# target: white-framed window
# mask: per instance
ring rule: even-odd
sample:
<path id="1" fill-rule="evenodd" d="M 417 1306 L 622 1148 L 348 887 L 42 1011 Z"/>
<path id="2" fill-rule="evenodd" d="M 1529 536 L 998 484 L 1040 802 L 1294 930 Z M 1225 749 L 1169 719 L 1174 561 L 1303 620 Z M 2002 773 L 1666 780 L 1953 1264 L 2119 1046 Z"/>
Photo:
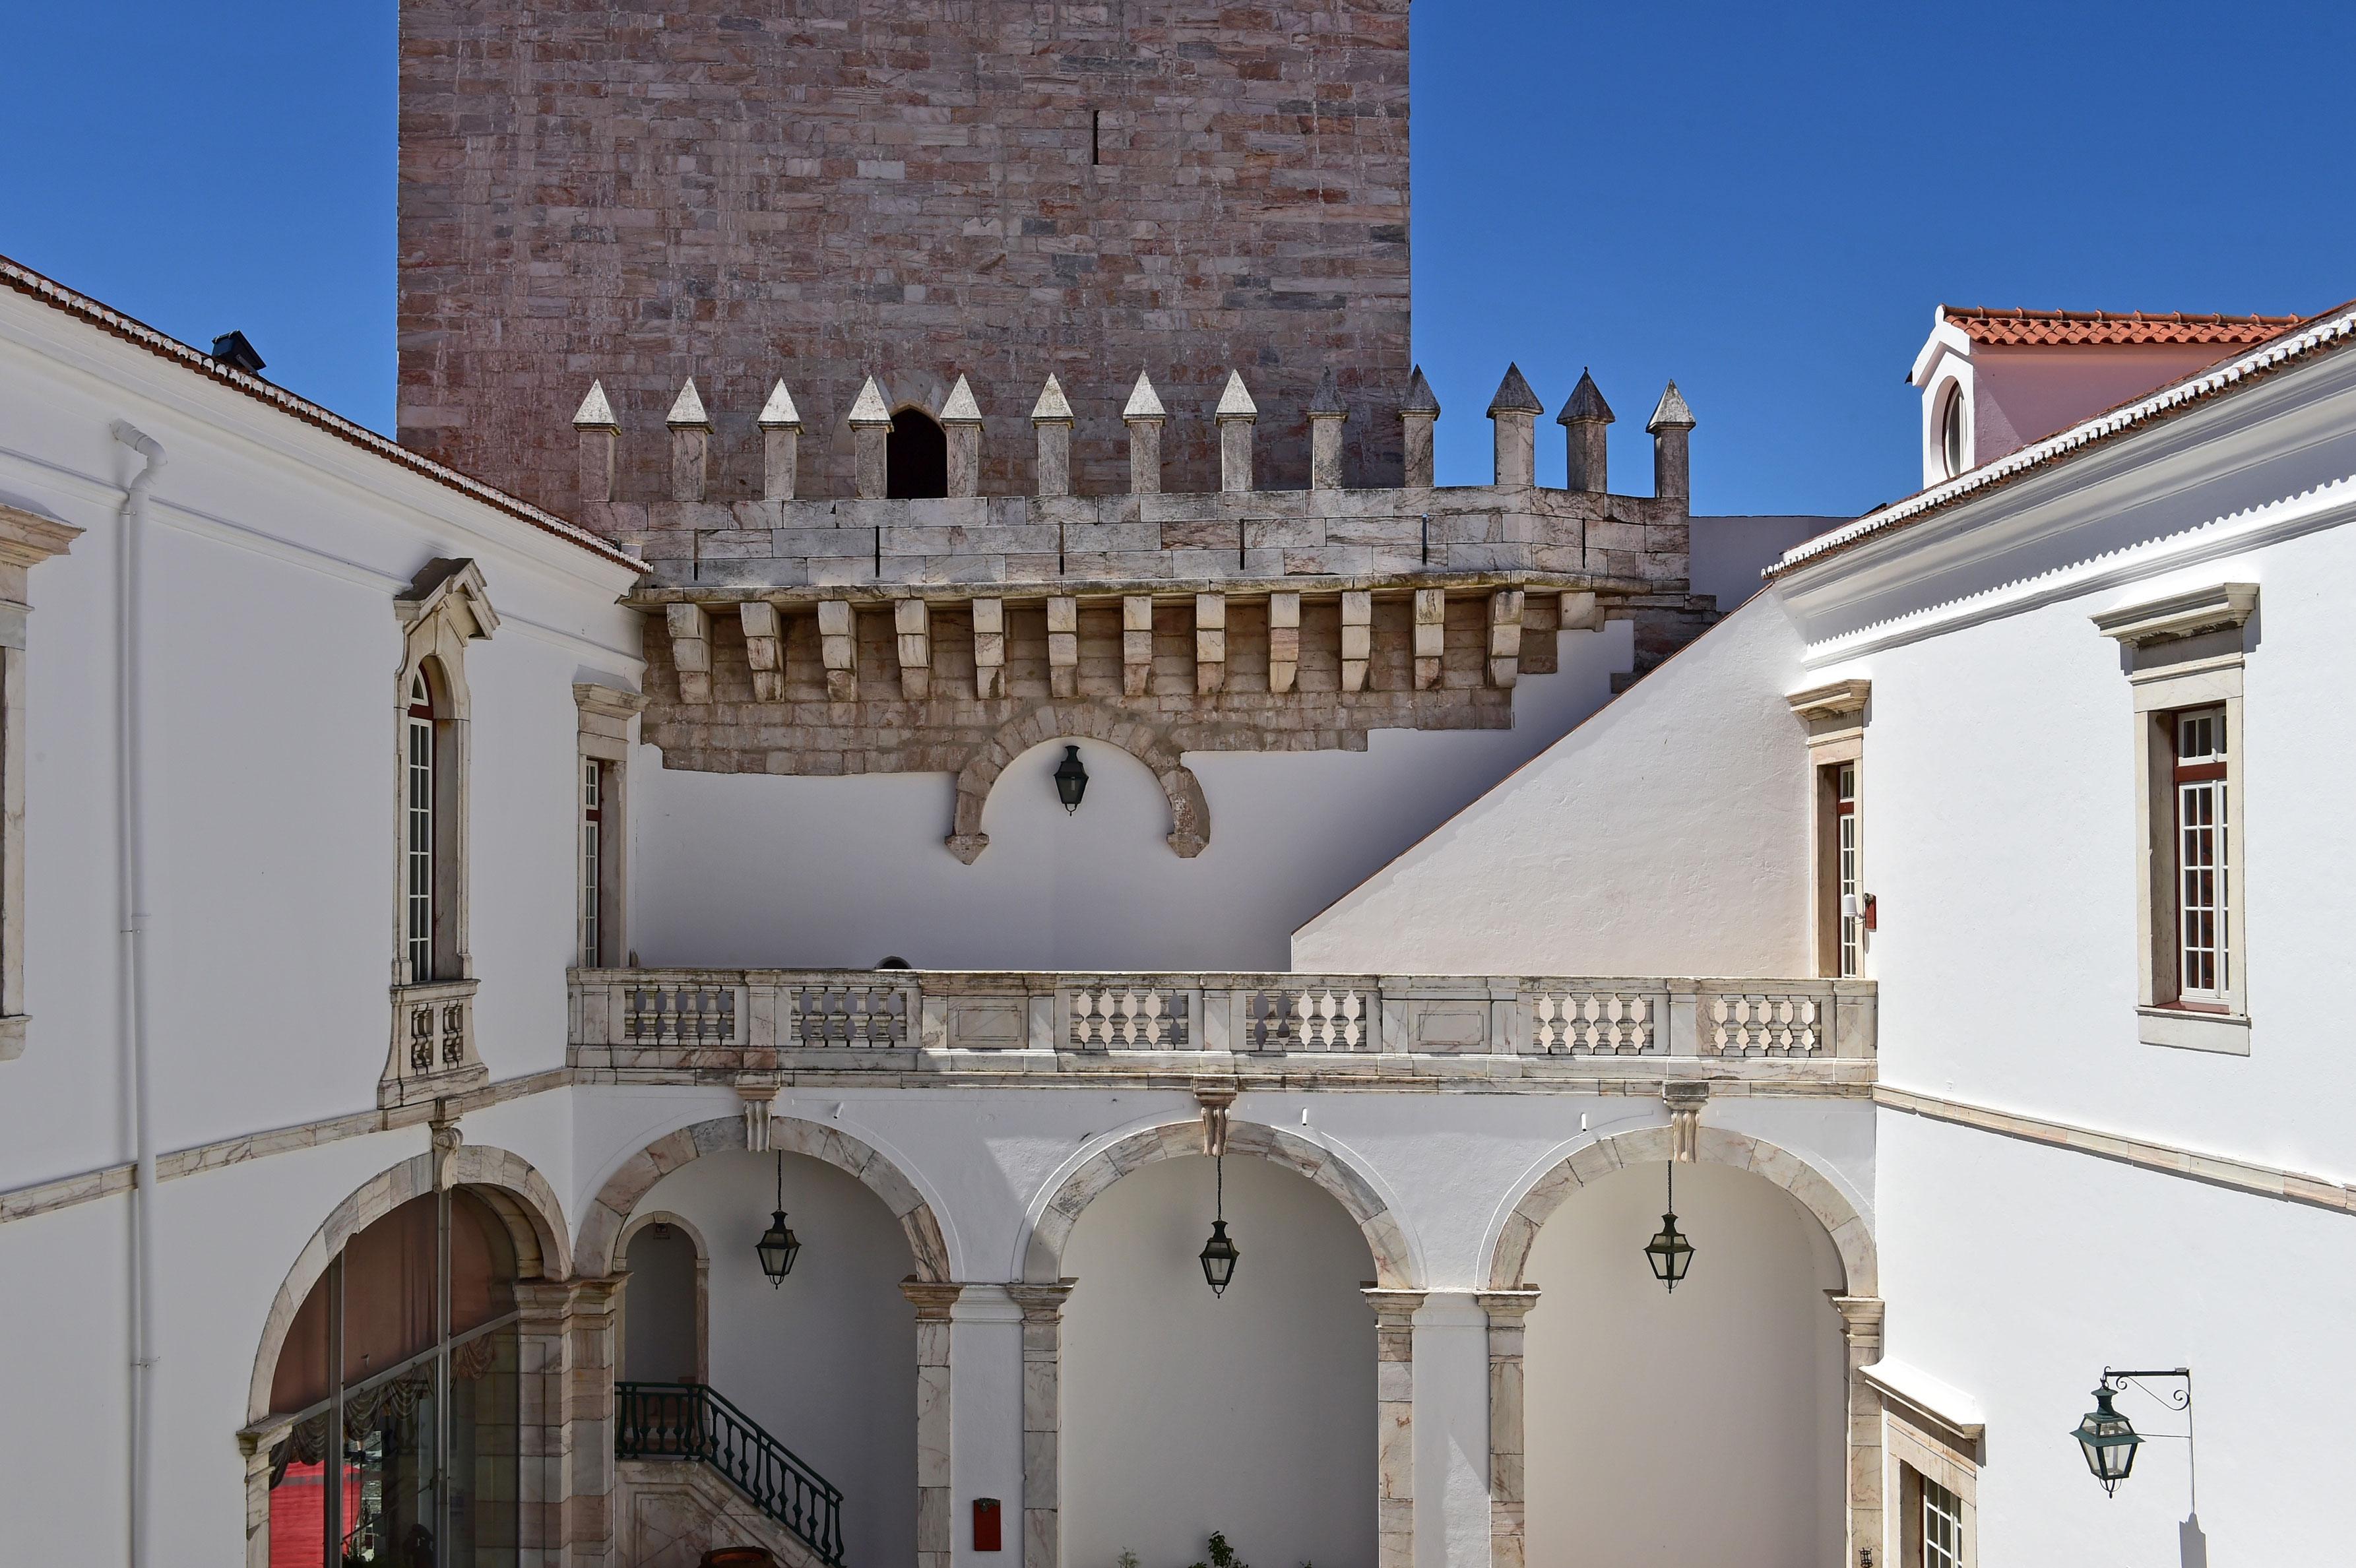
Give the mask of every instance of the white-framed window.
<path id="1" fill-rule="evenodd" d="M 2250 1051 L 2248 906 L 2252 881 L 2244 857 L 2250 805 L 2243 723 L 2246 625 L 2256 608 L 2256 585 L 2227 583 L 2093 616 L 2096 628 L 2122 643 L 2132 704 L 2139 865 L 2136 877 L 2138 1038 L 2147 1044 L 2240 1054 Z"/>
<path id="2" fill-rule="evenodd" d="M 2229 911 L 2232 893 L 2232 841 L 2225 712 L 2220 706 L 2177 712 L 2169 717 L 2174 737 L 2172 784 L 2176 861 L 2177 1000 L 2183 1005 L 2222 1008 L 2233 993 Z"/>
<path id="3" fill-rule="evenodd" d="M 581 759 L 582 774 L 581 867 L 579 964 L 584 968 L 600 965 L 600 926 L 604 891 L 602 866 L 604 777 L 605 764 L 593 756 Z"/>
<path id="4" fill-rule="evenodd" d="M 436 755 L 435 716 L 430 686 L 423 668 L 412 675 L 404 720 L 404 941 L 408 976 L 413 983 L 435 979 L 434 948 L 436 855 Z"/>
<path id="5" fill-rule="evenodd" d="M 1952 478 L 1961 475 L 1971 466 L 1967 440 L 1965 400 L 1961 384 L 1950 383 L 1940 406 L 1940 432 L 1941 453 L 1945 477 Z"/>
<path id="6" fill-rule="evenodd" d="M 1837 931 L 1837 976 L 1843 978 L 1861 977 L 1863 967 L 1863 897 L 1859 877 L 1860 849 L 1858 807 L 1858 763 L 1849 761 L 1830 768 L 1836 829 L 1832 842 L 1834 859 L 1830 873 L 1836 887 Z"/>
<path id="7" fill-rule="evenodd" d="M 1910 1562 L 1907 1568 L 1964 1568 L 1964 1506 L 1961 1499 L 1953 1491 L 1930 1477 L 1915 1474 L 1913 1491 L 1917 1494 L 1915 1523 L 1920 1545 L 1919 1556 Z"/>

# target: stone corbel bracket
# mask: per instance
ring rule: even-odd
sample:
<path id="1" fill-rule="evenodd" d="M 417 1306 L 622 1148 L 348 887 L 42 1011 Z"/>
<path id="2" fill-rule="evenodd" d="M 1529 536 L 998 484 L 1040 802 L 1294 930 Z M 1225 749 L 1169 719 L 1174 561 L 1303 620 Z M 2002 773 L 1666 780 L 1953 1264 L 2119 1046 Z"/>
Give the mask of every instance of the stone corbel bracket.
<path id="1" fill-rule="evenodd" d="M 1119 748 L 1147 765 L 1161 784 L 1171 808 L 1173 827 L 1167 840 L 1177 856 L 1192 859 L 1206 847 L 1210 834 L 1209 810 L 1198 779 L 1182 762 L 1179 752 L 1155 729 L 1111 709 L 1092 704 L 1050 702 L 1003 727 L 958 770 L 952 830 L 944 842 L 963 863 L 973 864 L 989 844 L 980 824 L 990 793 L 1005 768 L 1018 756 L 1046 741 L 1093 739 Z"/>
<path id="2" fill-rule="evenodd" d="M 1216 1158 L 1223 1156 L 1226 1146 L 1230 1111 L 1238 1091 L 1235 1084 L 1197 1082 L 1193 1092 L 1200 1112 L 1205 1156 Z"/>
<path id="3" fill-rule="evenodd" d="M 771 1127 L 775 1102 L 780 1089 L 776 1083 L 740 1082 L 734 1086 L 742 1102 L 746 1149 L 753 1153 L 766 1153 L 771 1150 Z"/>
<path id="4" fill-rule="evenodd" d="M 1669 1113 L 1671 1137 L 1670 1159 L 1677 1164 L 1697 1162 L 1701 1113 L 1710 1095 L 1710 1086 L 1705 1080 L 1668 1081 L 1663 1084 L 1662 1096 Z"/>

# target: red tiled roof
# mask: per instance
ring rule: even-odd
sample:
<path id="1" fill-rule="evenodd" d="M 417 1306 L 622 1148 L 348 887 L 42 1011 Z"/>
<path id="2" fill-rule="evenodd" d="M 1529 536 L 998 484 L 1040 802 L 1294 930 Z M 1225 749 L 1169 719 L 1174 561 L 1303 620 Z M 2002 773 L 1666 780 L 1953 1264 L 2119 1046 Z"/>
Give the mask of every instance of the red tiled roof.
<path id="1" fill-rule="evenodd" d="M 5 287 L 279 410 L 340 439 L 618 565 L 645 571 L 646 563 L 610 542 L 563 519 L 412 451 L 262 379 L 235 368 L 0 254 L 0 287 Z"/>
<path id="2" fill-rule="evenodd" d="M 2178 345 L 2251 346 L 2266 342 L 2297 325 L 2305 317 L 2290 316 L 2049 311 L 1942 305 L 1943 319 L 1955 325 L 1976 343 L 2007 346 Z"/>

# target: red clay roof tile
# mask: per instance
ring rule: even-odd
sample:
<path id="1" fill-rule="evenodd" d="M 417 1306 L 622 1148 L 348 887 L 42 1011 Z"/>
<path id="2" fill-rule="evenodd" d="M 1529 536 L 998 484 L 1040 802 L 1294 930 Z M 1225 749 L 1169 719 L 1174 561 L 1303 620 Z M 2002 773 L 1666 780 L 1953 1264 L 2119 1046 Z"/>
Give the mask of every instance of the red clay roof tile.
<path id="1" fill-rule="evenodd" d="M 1943 316 L 1976 343 L 2005 346 L 2169 345 L 2249 346 L 2264 343 L 2291 329 L 2305 318 L 2295 316 L 2083 312 L 1948 306 L 1942 306 Z"/>

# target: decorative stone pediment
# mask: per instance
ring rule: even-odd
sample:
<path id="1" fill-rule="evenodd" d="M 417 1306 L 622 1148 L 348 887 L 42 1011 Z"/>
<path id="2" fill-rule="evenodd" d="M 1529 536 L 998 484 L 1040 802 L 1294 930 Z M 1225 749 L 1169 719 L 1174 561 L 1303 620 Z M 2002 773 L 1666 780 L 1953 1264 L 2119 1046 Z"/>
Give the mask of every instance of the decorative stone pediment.
<path id="1" fill-rule="evenodd" d="M 410 585 L 395 596 L 396 613 L 405 626 L 415 627 L 439 615 L 449 616 L 456 635 L 464 640 L 490 639 L 499 620 L 491 604 L 483 573 L 471 558 L 437 558 L 428 562 Z"/>
<path id="2" fill-rule="evenodd" d="M 2222 583 L 2091 616 L 2100 634 L 2133 646 L 2244 626 L 2257 607 L 2258 586 L 2254 583 Z"/>

